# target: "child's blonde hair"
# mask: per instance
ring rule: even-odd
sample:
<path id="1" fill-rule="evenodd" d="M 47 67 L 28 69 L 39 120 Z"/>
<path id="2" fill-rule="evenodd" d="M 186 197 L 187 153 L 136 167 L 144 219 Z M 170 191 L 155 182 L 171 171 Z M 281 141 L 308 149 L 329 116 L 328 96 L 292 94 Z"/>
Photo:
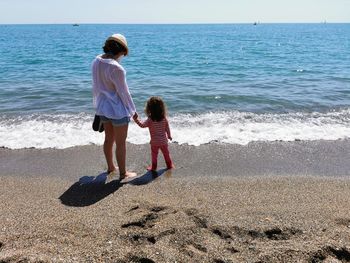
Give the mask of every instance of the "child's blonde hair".
<path id="1" fill-rule="evenodd" d="M 166 118 L 167 112 L 166 106 L 164 102 L 161 97 L 155 96 L 151 96 L 146 103 L 145 110 L 145 114 L 153 121 L 160 121 Z"/>

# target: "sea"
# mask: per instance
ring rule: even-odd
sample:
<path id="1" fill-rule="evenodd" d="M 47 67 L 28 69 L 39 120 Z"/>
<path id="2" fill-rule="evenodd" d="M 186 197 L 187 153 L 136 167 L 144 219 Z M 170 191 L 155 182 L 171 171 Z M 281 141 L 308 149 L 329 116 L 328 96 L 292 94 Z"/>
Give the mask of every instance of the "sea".
<path id="1" fill-rule="evenodd" d="M 62 148 L 103 143 L 103 133 L 94 132 L 91 127 L 94 114 L 92 99 L 91 61 L 101 53 L 105 38 L 114 33 L 124 34 L 128 40 L 130 55 L 121 61 L 126 70 L 129 88 L 140 116 L 145 119 L 144 105 L 149 96 L 161 96 L 167 104 L 170 126 L 172 131 L 173 143 L 195 145 L 211 143 L 239 144 L 244 145 L 256 141 L 340 140 L 350 138 L 350 24 L 267 24 L 206 24 L 156 25 L 99 24 L 15 25 L 0 25 L 0 147 L 12 149 L 31 148 Z M 127 141 L 136 144 L 149 143 L 149 132 L 131 122 Z"/>

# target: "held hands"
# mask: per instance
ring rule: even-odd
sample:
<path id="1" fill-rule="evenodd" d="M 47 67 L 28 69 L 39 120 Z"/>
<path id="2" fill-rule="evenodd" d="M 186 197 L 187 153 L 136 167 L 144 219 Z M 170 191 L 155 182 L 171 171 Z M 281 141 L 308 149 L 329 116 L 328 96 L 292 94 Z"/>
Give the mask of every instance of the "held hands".
<path id="1" fill-rule="evenodd" d="M 136 111 L 135 114 L 133 115 L 133 119 L 135 122 L 138 118 L 138 115 Z"/>

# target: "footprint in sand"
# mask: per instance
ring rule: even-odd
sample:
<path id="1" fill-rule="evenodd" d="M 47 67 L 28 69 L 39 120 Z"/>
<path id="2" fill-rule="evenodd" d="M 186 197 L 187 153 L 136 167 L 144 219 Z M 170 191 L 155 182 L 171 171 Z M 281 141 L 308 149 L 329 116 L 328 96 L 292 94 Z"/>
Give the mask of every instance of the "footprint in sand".
<path id="1" fill-rule="evenodd" d="M 350 250 L 344 247 L 339 248 L 330 246 L 327 246 L 319 250 L 314 253 L 313 254 L 310 259 L 310 262 L 323 262 L 327 260 L 331 260 L 335 258 L 336 259 L 341 261 L 342 262 L 350 262 Z"/>
<path id="2" fill-rule="evenodd" d="M 346 218 L 337 218 L 335 221 L 337 225 L 345 226 L 349 228 L 350 228 L 350 219 Z"/>

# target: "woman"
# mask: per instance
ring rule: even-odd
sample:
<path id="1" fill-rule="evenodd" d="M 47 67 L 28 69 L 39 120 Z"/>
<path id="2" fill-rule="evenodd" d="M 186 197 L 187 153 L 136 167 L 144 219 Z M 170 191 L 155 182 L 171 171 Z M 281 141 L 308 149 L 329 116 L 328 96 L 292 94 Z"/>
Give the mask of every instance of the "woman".
<path id="1" fill-rule="evenodd" d="M 126 73 L 120 62 L 122 57 L 128 55 L 128 47 L 126 39 L 122 34 L 114 34 L 108 37 L 103 48 L 104 54 L 97 56 L 92 63 L 93 89 L 93 102 L 96 110 L 96 114 L 100 116 L 104 126 L 105 132 L 105 137 L 103 149 L 108 167 L 107 172 L 109 176 L 113 175 L 117 170 L 113 160 L 113 146 L 116 142 L 116 157 L 120 175 L 120 180 L 130 177 L 136 176 L 137 174 L 126 170 L 126 141 L 128 129 L 128 125 L 131 117 L 133 117 L 136 111 L 134 103 L 129 91 L 126 79 Z"/>

